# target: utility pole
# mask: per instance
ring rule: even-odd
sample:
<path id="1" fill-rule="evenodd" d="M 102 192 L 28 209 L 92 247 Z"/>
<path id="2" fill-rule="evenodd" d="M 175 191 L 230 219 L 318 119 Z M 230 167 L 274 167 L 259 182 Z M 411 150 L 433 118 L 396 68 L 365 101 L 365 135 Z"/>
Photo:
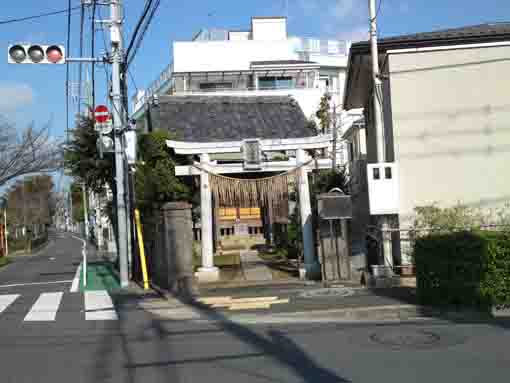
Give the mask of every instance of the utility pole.
<path id="1" fill-rule="evenodd" d="M 83 200 L 84 218 L 84 223 L 85 237 L 88 241 L 89 237 L 89 226 L 88 207 L 86 183 L 82 183 L 82 196 Z"/>
<path id="2" fill-rule="evenodd" d="M 373 96 L 375 129 L 376 133 L 377 151 L 377 162 L 386 162 L 385 153 L 385 142 L 383 121 L 382 100 L 382 85 L 380 77 L 380 73 L 378 57 L 377 32 L 377 17 L 375 0 L 369 0 L 370 30 L 371 53 L 372 59 Z"/>
<path id="3" fill-rule="evenodd" d="M 333 132 L 332 130 L 333 138 L 332 151 L 333 156 L 332 157 L 332 170 L 336 170 L 337 164 L 337 147 L 338 133 L 337 128 L 338 130 L 337 121 L 337 108 L 336 103 L 334 103 L 333 110 L 332 126 Z"/>
<path id="4" fill-rule="evenodd" d="M 122 144 L 122 134 L 124 127 L 124 123 L 123 104 L 121 90 L 121 67 L 124 55 L 122 48 L 122 29 L 121 0 L 111 0 L 110 5 L 111 16 L 110 25 L 112 52 L 112 87 L 113 119 L 115 154 L 115 172 L 117 193 L 118 249 L 120 268 L 120 279 L 121 287 L 128 287 L 128 274 L 127 219 L 126 205 L 125 178 L 124 152 Z"/>

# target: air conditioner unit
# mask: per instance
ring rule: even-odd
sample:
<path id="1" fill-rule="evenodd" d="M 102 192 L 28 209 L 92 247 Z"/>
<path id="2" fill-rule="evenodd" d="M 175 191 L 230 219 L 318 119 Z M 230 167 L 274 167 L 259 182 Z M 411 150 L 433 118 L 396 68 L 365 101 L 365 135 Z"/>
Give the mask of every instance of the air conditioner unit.
<path id="1" fill-rule="evenodd" d="M 243 145 L 244 169 L 249 170 L 258 170 L 262 169 L 262 154 L 260 141 L 257 139 L 250 139 L 248 140 L 244 140 Z"/>

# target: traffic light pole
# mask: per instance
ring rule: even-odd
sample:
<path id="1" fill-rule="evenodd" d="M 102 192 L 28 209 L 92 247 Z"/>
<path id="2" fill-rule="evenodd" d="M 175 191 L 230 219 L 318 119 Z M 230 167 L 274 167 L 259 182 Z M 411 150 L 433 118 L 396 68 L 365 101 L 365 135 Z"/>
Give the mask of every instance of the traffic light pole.
<path id="1" fill-rule="evenodd" d="M 124 128 L 123 117 L 123 106 L 121 90 L 121 61 L 123 60 L 122 43 L 122 27 L 121 0 L 111 0 L 110 4 L 111 18 L 111 26 L 110 26 L 112 50 L 112 91 L 114 139 L 115 151 L 115 177 L 117 192 L 117 211 L 118 243 L 118 251 L 120 267 L 120 279 L 121 287 L 127 287 L 129 283 L 128 276 L 128 250 L 127 243 L 128 239 L 127 232 L 127 216 L 126 205 L 124 156 L 122 144 L 122 132 Z"/>

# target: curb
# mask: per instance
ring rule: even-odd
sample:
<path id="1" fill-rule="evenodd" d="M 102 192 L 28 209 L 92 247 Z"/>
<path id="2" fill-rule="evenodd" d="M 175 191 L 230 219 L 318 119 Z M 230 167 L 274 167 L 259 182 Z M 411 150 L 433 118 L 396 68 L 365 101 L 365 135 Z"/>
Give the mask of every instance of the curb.
<path id="1" fill-rule="evenodd" d="M 351 323 L 360 322 L 395 321 L 400 322 L 409 321 L 438 320 L 461 321 L 488 321 L 497 319 L 488 314 L 479 312 L 466 310 L 462 311 L 445 311 L 423 306 L 409 305 L 384 305 L 386 306 L 362 307 L 343 309 L 321 310 L 284 313 L 256 313 L 246 314 L 226 315 L 225 318 L 234 322 L 259 324 L 266 323 L 293 323 L 316 322 L 345 322 Z"/>

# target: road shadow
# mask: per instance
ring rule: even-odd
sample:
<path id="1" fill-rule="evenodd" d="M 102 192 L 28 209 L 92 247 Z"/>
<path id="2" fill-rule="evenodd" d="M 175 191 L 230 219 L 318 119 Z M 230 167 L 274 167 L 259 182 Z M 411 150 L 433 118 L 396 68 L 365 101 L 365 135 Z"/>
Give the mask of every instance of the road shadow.
<path id="1" fill-rule="evenodd" d="M 140 382 L 174 382 L 187 381 L 190 369 L 212 363 L 211 374 L 216 367 L 237 374 L 236 379 L 245 378 L 249 380 L 264 381 L 280 383 L 298 381 L 309 383 L 341 383 L 350 381 L 331 370 L 323 367 L 305 350 L 286 334 L 273 328 L 263 333 L 232 321 L 220 312 L 196 300 L 190 295 L 176 296 L 177 301 L 194 310 L 205 323 L 197 325 L 181 320 L 171 320 L 162 318 L 141 308 L 137 309 L 133 303 L 140 298 L 135 295 L 119 294 L 114 297 L 116 307 L 130 306 L 145 318 L 133 324 L 133 312 L 129 310 L 119 309 L 119 319 L 115 325 L 115 329 L 107 334 L 98 346 L 91 378 L 93 382 L 109 381 L 115 372 L 120 377 L 119 381 L 131 383 Z M 208 348 L 214 351 L 205 354 L 197 351 L 197 356 L 184 355 L 177 344 L 172 343 L 173 337 L 189 336 L 192 343 L 192 337 L 205 334 L 223 334 L 247 345 L 249 350 L 235 354 L 221 347 L 225 342 L 225 338 L 208 340 L 218 344 Z M 238 360 L 250 360 L 254 358 L 269 359 L 293 375 L 292 379 L 271 376 L 262 369 L 244 367 L 231 362 Z M 124 372 L 120 376 L 113 366 L 120 364 Z M 144 352 L 140 355 L 140 343 L 143 343 Z"/>
<path id="2" fill-rule="evenodd" d="M 263 337 L 248 327 L 232 321 L 220 312 L 204 304 L 189 296 L 175 297 L 199 312 L 203 316 L 214 323 L 226 333 L 231 335 L 256 349 L 263 355 L 277 361 L 280 365 L 284 366 L 301 378 L 303 382 L 319 382 L 323 383 L 336 382 L 350 382 L 350 380 L 340 376 L 328 369 L 322 367 L 316 362 L 298 345 L 291 339 L 282 332 L 272 329 L 267 332 L 269 338 Z"/>

